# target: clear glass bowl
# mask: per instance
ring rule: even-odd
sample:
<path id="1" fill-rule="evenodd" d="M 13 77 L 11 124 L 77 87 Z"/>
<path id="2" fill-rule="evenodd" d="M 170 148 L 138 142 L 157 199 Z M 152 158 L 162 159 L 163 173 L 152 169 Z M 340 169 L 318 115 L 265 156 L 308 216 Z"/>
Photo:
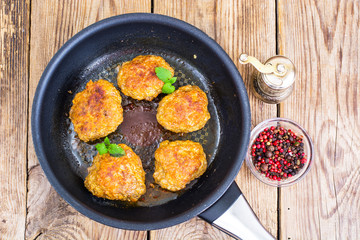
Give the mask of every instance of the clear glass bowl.
<path id="1" fill-rule="evenodd" d="M 251 132 L 250 141 L 246 157 L 246 161 L 247 165 L 256 178 L 266 184 L 276 187 L 280 187 L 289 186 L 296 183 L 304 177 L 309 171 L 311 167 L 313 161 L 314 155 L 314 149 L 312 141 L 307 132 L 297 123 L 291 120 L 283 118 L 272 118 L 264 121 L 257 125 Z M 252 146 L 259 134 L 266 128 L 270 129 L 271 125 L 275 127 L 279 125 L 287 129 L 291 129 L 298 136 L 303 136 L 304 151 L 307 161 L 297 174 L 293 176 L 286 179 L 278 180 L 274 180 L 270 179 L 263 174 L 255 168 L 252 158 L 251 151 Z"/>

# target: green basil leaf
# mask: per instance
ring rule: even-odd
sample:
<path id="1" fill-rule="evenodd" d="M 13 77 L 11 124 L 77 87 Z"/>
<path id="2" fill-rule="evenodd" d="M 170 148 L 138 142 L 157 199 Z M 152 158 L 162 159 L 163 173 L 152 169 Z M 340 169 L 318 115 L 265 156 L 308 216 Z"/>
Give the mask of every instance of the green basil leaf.
<path id="1" fill-rule="evenodd" d="M 110 141 L 108 137 L 107 136 L 104 140 L 105 145 L 108 146 L 110 145 Z"/>
<path id="2" fill-rule="evenodd" d="M 162 92 L 166 94 L 169 94 L 175 91 L 175 87 L 173 86 L 169 83 L 165 83 L 162 88 Z"/>
<path id="3" fill-rule="evenodd" d="M 104 142 L 102 143 L 100 143 L 95 146 L 98 151 L 100 155 L 106 154 L 108 151 L 108 150 Z"/>
<path id="4" fill-rule="evenodd" d="M 177 78 L 178 77 L 171 77 L 173 78 L 169 79 L 169 83 L 172 84 L 174 84 L 176 82 Z"/>
<path id="5" fill-rule="evenodd" d="M 156 67 L 155 70 L 155 72 L 157 76 L 160 80 L 164 81 L 164 82 L 172 77 L 172 75 L 170 71 L 169 70 L 162 67 Z"/>
<path id="6" fill-rule="evenodd" d="M 116 157 L 124 156 L 125 154 L 125 152 L 119 145 L 115 144 L 110 144 L 108 148 L 109 153 L 113 156 Z"/>
<path id="7" fill-rule="evenodd" d="M 174 77 L 169 79 L 165 81 L 164 82 L 164 83 L 168 83 L 172 84 L 176 82 L 177 77 Z"/>

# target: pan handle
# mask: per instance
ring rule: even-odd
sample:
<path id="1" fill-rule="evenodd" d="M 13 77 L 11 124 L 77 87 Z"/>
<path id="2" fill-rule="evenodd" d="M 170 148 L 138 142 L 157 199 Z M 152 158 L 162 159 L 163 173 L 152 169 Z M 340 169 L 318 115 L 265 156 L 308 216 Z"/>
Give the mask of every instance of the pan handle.
<path id="1" fill-rule="evenodd" d="M 222 197 L 209 208 L 199 215 L 200 217 L 213 225 L 236 239 L 251 240 L 261 239 L 262 240 L 273 240 L 275 239 L 261 224 L 253 211 L 239 188 L 234 181 Z"/>

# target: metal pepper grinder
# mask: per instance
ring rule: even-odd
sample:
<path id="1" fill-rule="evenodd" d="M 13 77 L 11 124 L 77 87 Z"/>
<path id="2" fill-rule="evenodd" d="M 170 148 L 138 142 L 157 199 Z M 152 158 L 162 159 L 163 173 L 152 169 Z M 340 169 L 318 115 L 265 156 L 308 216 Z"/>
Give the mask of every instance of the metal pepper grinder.
<path id="1" fill-rule="evenodd" d="M 245 64 L 250 63 L 259 71 L 254 74 L 251 80 L 251 88 L 254 93 L 258 98 L 267 103 L 274 104 L 279 103 L 283 101 L 292 93 L 294 84 L 295 76 L 295 67 L 291 60 L 283 56 L 275 56 L 270 58 L 263 64 L 257 59 L 255 57 L 249 56 L 246 54 L 241 54 L 239 59 L 240 63 Z"/>

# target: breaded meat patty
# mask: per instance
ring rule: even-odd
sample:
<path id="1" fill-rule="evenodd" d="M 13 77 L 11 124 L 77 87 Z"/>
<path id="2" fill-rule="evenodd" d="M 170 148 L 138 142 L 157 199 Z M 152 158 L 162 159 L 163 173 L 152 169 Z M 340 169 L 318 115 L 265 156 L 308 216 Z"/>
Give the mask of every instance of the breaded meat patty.
<path id="1" fill-rule="evenodd" d="M 146 192 L 145 179 L 145 173 L 143 169 L 141 159 L 133 152 L 131 148 L 124 144 L 118 144 L 124 149 L 126 154 L 121 157 L 113 157 L 108 153 L 102 155 L 98 154 L 94 158 L 92 166 L 88 170 L 89 173 L 85 180 L 85 187 L 95 196 L 113 200 L 118 200 L 135 202 Z"/>
<path id="2" fill-rule="evenodd" d="M 168 140 L 161 142 L 159 148 L 155 152 L 155 171 L 153 175 L 155 182 L 165 189 L 172 191 L 177 191 L 183 189 L 191 181 L 201 176 L 205 171 L 207 167 L 207 163 L 206 156 L 200 143 L 187 140 L 188 141 L 177 141 L 169 142 Z"/>
<path id="3" fill-rule="evenodd" d="M 74 126 L 74 129 L 80 139 L 86 142 L 94 140 L 108 135 L 116 130 L 123 120 L 123 110 L 121 104 L 122 99 L 119 92 L 110 82 L 101 79 L 95 82 L 90 80 L 87 84 L 85 90 L 76 94 L 75 98 L 73 100 L 73 104 L 70 110 L 70 118 Z"/>
<path id="4" fill-rule="evenodd" d="M 160 101 L 156 116 L 159 123 L 166 129 L 177 133 L 181 132 L 186 133 L 196 131 L 204 127 L 206 123 L 210 118 L 209 112 L 207 108 L 208 104 L 208 100 L 206 95 L 199 87 L 195 86 L 188 85 L 182 87 L 170 94 L 166 96 Z"/>
<path id="5" fill-rule="evenodd" d="M 168 69 L 174 76 L 174 70 L 162 57 L 151 55 L 140 55 L 130 61 L 123 63 L 117 77 L 118 85 L 123 93 L 124 94 L 138 100 L 146 100 L 150 101 L 157 97 L 161 93 L 164 82 L 160 80 L 157 76 L 155 72 L 155 67 L 162 67 Z"/>

